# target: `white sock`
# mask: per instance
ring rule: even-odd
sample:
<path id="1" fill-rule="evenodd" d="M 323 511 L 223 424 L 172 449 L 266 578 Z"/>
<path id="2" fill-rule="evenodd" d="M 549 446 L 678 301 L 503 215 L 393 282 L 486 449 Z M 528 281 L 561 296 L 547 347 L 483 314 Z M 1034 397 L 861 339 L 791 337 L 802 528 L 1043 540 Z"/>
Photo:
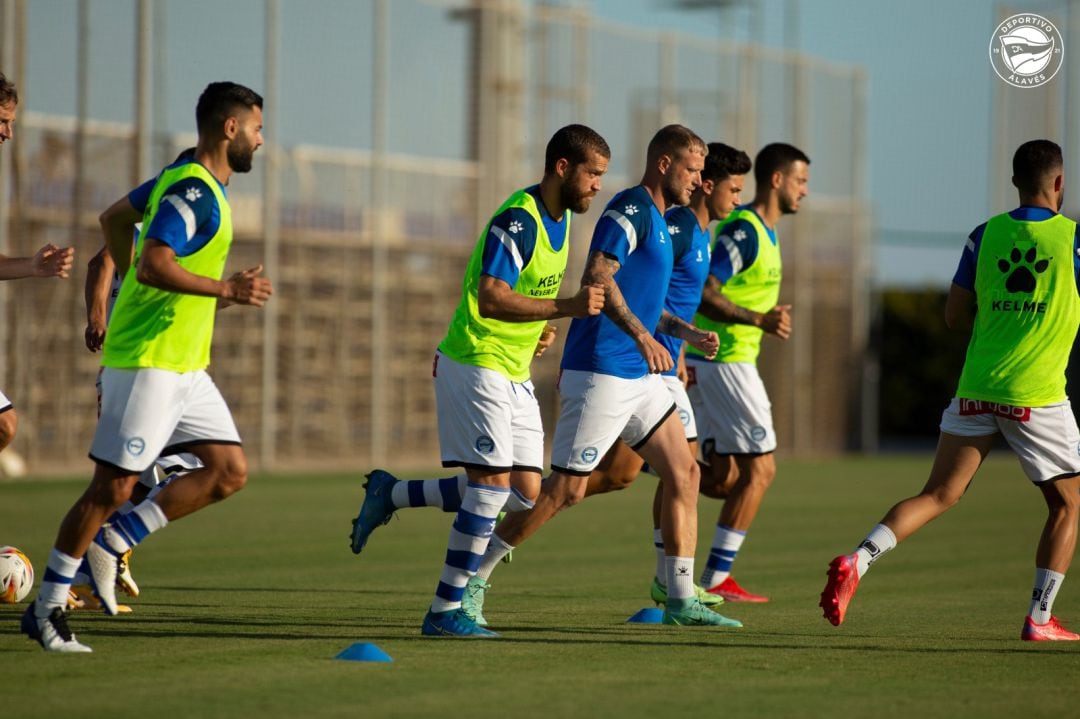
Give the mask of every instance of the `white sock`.
<path id="1" fill-rule="evenodd" d="M 40 618 L 48 616 L 55 607 L 65 607 L 72 581 L 82 562 L 82 558 L 74 558 L 54 548 L 50 554 L 34 607 L 35 615 Z"/>
<path id="2" fill-rule="evenodd" d="M 733 563 L 746 537 L 746 531 L 737 530 L 722 524 L 718 524 L 715 531 L 712 547 L 704 570 L 701 577 L 701 586 L 708 589 L 718 586 L 730 576 Z"/>
<path id="3" fill-rule="evenodd" d="M 499 562 L 515 548 L 508 544 L 500 537 L 493 532 L 489 540 L 487 548 L 477 571 L 477 575 L 487 582 Z"/>
<path id="4" fill-rule="evenodd" d="M 880 556 L 896 547 L 897 541 L 893 531 L 883 524 L 877 524 L 855 550 L 857 575 L 861 578 L 869 568 Z"/>
<path id="5" fill-rule="evenodd" d="M 682 600 L 687 600 L 694 597 L 693 569 L 694 557 L 680 557 L 666 556 L 667 594 L 669 599 Z"/>
<path id="6" fill-rule="evenodd" d="M 509 512 L 527 511 L 535 506 L 535 502 L 527 498 L 516 489 L 511 486 L 511 493 L 506 505 L 504 507 L 504 511 Z"/>
<path id="7" fill-rule="evenodd" d="M 1053 603 L 1064 579 L 1065 575 L 1048 569 L 1036 568 L 1035 580 L 1029 614 L 1033 622 L 1037 624 L 1046 624 L 1051 617 Z"/>
<path id="8" fill-rule="evenodd" d="M 395 508 L 410 507 L 409 490 L 407 481 L 399 481 L 392 486 L 391 493 L 391 502 Z"/>
<path id="9" fill-rule="evenodd" d="M 656 552 L 656 559 L 655 578 L 657 582 L 666 586 L 666 558 L 662 534 L 660 528 L 654 528 L 654 545 Z"/>

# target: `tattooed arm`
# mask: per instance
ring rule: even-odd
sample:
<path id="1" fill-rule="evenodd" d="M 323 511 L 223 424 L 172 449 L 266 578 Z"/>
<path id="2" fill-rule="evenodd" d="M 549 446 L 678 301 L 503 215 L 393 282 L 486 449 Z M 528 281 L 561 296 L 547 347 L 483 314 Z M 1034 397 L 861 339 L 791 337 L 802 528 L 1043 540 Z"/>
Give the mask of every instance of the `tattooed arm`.
<path id="1" fill-rule="evenodd" d="M 719 346 L 719 341 L 717 333 L 700 329 L 671 314 L 664 309 L 657 329 L 662 333 L 681 339 L 705 353 L 706 359 L 712 359 L 717 353 Z"/>
<path id="2" fill-rule="evenodd" d="M 604 288 L 605 300 L 603 312 L 613 323 L 634 340 L 651 373 L 663 373 L 674 367 L 672 358 L 665 348 L 654 339 L 651 330 L 647 329 L 628 307 L 622 294 L 614 279 L 614 275 L 620 268 L 619 262 L 610 255 L 597 251 L 590 256 L 582 281 L 582 286 L 594 285 Z"/>

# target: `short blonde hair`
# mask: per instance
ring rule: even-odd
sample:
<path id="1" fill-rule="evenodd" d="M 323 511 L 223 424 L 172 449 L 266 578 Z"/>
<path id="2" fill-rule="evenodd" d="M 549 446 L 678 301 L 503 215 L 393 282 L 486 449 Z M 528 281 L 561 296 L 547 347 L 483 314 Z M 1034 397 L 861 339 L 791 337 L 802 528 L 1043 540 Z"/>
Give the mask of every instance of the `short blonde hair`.
<path id="1" fill-rule="evenodd" d="M 695 133 L 685 126 L 678 124 L 671 124 L 660 129 L 653 137 L 648 146 L 647 153 L 647 158 L 650 163 L 665 155 L 675 158 L 685 152 L 697 152 L 707 156 L 708 150 L 706 143 Z"/>

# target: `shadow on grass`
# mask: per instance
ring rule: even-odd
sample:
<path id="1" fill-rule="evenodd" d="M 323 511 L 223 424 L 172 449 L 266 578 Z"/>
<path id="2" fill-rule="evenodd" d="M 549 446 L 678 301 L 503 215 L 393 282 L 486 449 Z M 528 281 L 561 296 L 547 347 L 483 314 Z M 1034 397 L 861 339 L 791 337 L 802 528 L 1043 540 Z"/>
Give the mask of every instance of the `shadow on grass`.
<path id="1" fill-rule="evenodd" d="M 230 593 L 247 592 L 251 593 L 260 592 L 280 594 L 300 594 L 311 595 L 314 590 L 310 587 L 297 587 L 293 588 L 277 586 L 273 587 L 253 587 L 195 586 L 141 585 L 141 593 L 148 589 L 164 591 L 211 593 Z M 386 595 L 385 589 L 330 588 L 320 587 L 316 590 L 320 594 Z"/>
<path id="2" fill-rule="evenodd" d="M 500 646 L 614 646 L 630 648 L 691 648 L 812 653 L 816 660 L 829 652 L 856 653 L 1007 656 L 1046 653 L 1051 647 L 1017 643 L 1012 646 L 989 646 L 974 644 L 969 640 L 947 647 L 919 645 L 909 638 L 907 645 L 902 646 L 864 636 L 829 639 L 799 643 L 775 641 L 791 635 L 769 634 L 760 640 L 752 639 L 745 630 L 700 628 L 634 627 L 619 624 L 589 628 L 564 626 L 495 628 L 502 636 L 489 641 L 465 641 L 463 645 Z M 376 623 L 362 621 L 256 620 L 237 617 L 181 617 L 111 618 L 100 616 L 91 616 L 81 629 L 86 637 L 103 636 L 119 638 L 164 639 L 171 637 L 191 639 L 287 642 L 312 641 L 423 643 L 453 641 L 419 635 L 419 621 L 404 634 L 400 624 Z M 0 636 L 21 636 L 14 625 L 0 630 Z M 0 653 L 19 651 L 19 647 L 3 648 Z M 268 627 L 278 628 L 276 632 L 256 631 Z M 1007 640 L 985 640 L 996 643 Z"/>

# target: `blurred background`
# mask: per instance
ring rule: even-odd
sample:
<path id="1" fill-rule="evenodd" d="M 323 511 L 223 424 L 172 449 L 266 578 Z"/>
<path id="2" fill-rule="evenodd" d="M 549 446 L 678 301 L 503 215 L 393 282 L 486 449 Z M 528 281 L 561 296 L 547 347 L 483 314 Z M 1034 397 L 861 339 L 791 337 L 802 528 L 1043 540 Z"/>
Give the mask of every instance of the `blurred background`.
<path id="1" fill-rule="evenodd" d="M 780 221 L 785 270 L 781 299 L 794 305 L 794 334 L 788 342 L 766 340 L 760 366 L 771 396 L 782 454 L 802 456 L 932 446 L 941 409 L 952 395 L 967 339 L 948 333 L 941 318 L 944 296 L 968 232 L 987 217 L 1017 204 L 1009 182 L 1012 151 L 1027 138 L 1048 137 L 1065 146 L 1067 167 L 1080 167 L 1080 2 L 1072 0 L 1005 5 L 979 0 L 858 3 L 853 0 L 229 0 L 0 0 L 0 69 L 19 85 L 17 136 L 0 151 L 0 254 L 27 255 L 46 242 L 77 247 L 76 272 L 69 282 L 25 280 L 0 284 L 0 386 L 19 410 L 20 432 L 12 448 L 33 472 L 83 471 L 94 425 L 97 358 L 83 347 L 85 263 L 102 244 L 97 215 L 194 142 L 194 103 L 207 83 L 229 78 L 264 94 L 266 140 L 251 174 L 234 176 L 229 188 L 236 234 L 228 271 L 263 263 L 277 293 L 265 309 L 233 308 L 219 315 L 211 371 L 232 409 L 254 467 L 265 469 L 430 465 L 439 460 L 430 361 L 459 297 L 462 272 L 479 230 L 510 191 L 540 180 L 545 142 L 562 125 L 581 121 L 603 134 L 614 152 L 602 193 L 589 213 L 575 218 L 564 295 L 575 289 L 593 225 L 611 194 L 640 180 L 647 141 L 661 125 L 682 122 L 710 141 L 723 141 L 754 154 L 769 141 L 791 142 L 811 156 L 810 194 L 798 215 Z M 989 61 L 997 23 L 1019 12 L 1035 12 L 1053 21 L 1066 39 L 1062 70 L 1042 88 L 1014 88 L 997 77 Z M 550 437 L 555 417 L 557 350 L 533 367 Z M 1071 183 L 1064 212 L 1080 213 L 1080 181 Z"/>

